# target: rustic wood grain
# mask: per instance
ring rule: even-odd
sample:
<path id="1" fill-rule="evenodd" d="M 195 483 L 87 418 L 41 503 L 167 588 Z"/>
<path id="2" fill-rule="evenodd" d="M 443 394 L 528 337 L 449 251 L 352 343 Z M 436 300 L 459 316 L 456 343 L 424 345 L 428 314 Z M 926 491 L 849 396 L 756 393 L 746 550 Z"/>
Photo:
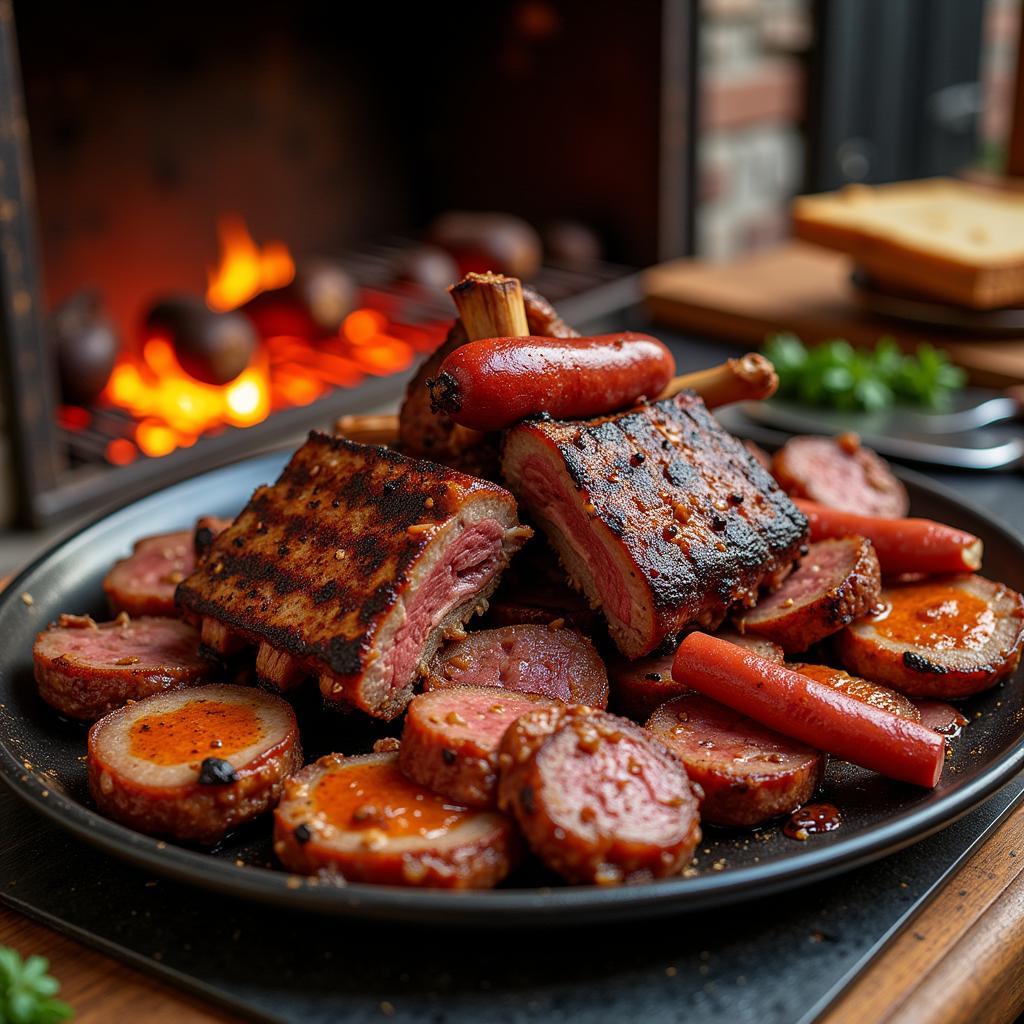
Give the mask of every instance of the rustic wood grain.
<path id="1" fill-rule="evenodd" d="M 1024 1006 L 1024 805 L 1018 808 L 986 843 L 955 874 L 818 1022 L 822 1024 L 1003 1024 L 1014 1020 Z"/>
<path id="2" fill-rule="evenodd" d="M 49 958 L 51 974 L 61 982 L 60 997 L 75 1009 L 74 1024 L 111 1024 L 115 1022 L 144 1021 L 148 1024 L 226 1024 L 239 1019 L 154 980 L 102 954 L 93 951 L 7 908 L 0 907 L 0 944 L 12 947 L 24 956 L 36 954 Z"/>
<path id="3" fill-rule="evenodd" d="M 944 348 L 953 360 L 965 368 L 975 384 L 1002 387 L 1024 383 L 1024 338 L 980 338 L 942 333 L 869 314 L 855 303 L 849 279 L 850 263 L 846 255 L 796 241 L 719 265 L 681 259 L 645 271 L 644 286 L 649 311 L 657 321 L 688 331 L 759 347 L 767 334 L 781 330 L 793 331 L 810 344 L 841 336 L 858 345 L 873 345 L 882 335 L 890 335 L 908 349 L 926 341 Z"/>

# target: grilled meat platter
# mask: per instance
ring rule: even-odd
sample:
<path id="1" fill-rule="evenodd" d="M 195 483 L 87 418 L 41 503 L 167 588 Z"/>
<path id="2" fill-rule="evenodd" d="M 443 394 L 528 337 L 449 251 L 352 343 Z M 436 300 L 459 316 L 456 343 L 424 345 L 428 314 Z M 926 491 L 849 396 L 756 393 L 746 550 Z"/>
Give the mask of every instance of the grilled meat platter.
<path id="1" fill-rule="evenodd" d="M 941 523 L 909 517 L 906 491 L 883 461 L 854 438 L 796 438 L 771 457 L 723 431 L 712 410 L 730 402 L 768 397 L 777 383 L 770 363 L 754 354 L 699 373 L 680 374 L 660 340 L 630 331 L 583 338 L 541 297 L 508 276 L 473 273 L 451 288 L 458 312 L 447 339 L 415 375 L 384 444 L 365 442 L 351 417 L 333 434 L 312 432 L 275 481 L 257 488 L 232 522 L 199 516 L 195 529 L 140 539 L 104 581 L 110 621 L 68 611 L 38 633 L 33 653 L 38 693 L 57 715 L 91 724 L 84 750 L 92 801 L 102 814 L 145 834 L 208 850 L 239 827 L 266 829 L 279 868 L 332 884 L 355 882 L 453 889 L 514 885 L 524 868 L 573 885 L 630 885 L 692 873 L 703 833 L 780 828 L 801 843 L 841 824 L 842 811 L 827 804 L 829 758 L 925 791 L 937 785 L 964 721 L 955 703 L 997 685 L 1016 671 L 1024 641 L 1024 597 L 986 573 L 980 539 Z M 337 749 L 311 760 L 295 706 L 318 707 L 322 735 L 344 718 L 372 726 L 372 749 Z"/>

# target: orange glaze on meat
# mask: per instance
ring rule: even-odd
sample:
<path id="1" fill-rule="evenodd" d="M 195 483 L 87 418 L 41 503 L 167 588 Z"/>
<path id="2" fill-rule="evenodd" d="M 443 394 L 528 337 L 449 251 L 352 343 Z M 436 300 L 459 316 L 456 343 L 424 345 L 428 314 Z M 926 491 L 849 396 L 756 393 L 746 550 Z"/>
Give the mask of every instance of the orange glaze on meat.
<path id="1" fill-rule="evenodd" d="M 137 758 L 159 765 L 174 765 L 212 756 L 224 758 L 259 741 L 264 736 L 264 729 L 257 711 L 247 705 L 218 701 L 195 700 L 172 712 L 142 717 L 132 725 L 130 733 L 130 753 Z"/>
<path id="2" fill-rule="evenodd" d="M 876 632 L 896 642 L 939 650 L 981 648 L 993 634 L 996 624 L 995 614 L 985 601 L 963 590 L 947 584 L 926 583 L 892 588 L 885 591 L 885 604 L 873 621 Z"/>
<path id="3" fill-rule="evenodd" d="M 313 792 L 313 811 L 324 815 L 328 822 L 340 829 L 372 828 L 382 830 L 391 838 L 419 837 L 429 839 L 436 839 L 463 823 L 472 813 L 407 779 L 393 763 L 370 763 L 350 766 L 343 771 L 325 774 Z"/>

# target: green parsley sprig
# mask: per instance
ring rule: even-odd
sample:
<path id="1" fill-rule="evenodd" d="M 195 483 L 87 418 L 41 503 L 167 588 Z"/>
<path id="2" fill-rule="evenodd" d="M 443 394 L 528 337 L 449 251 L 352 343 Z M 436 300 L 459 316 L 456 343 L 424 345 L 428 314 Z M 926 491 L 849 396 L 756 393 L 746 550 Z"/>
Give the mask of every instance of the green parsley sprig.
<path id="1" fill-rule="evenodd" d="M 774 364 L 779 376 L 779 394 L 812 405 L 830 406 L 841 409 L 875 411 L 890 407 L 898 401 L 938 409 L 947 403 L 951 393 L 963 386 L 966 378 L 963 370 L 950 363 L 945 353 L 927 344 L 920 345 L 914 354 L 904 354 L 891 337 L 882 337 L 874 349 L 856 348 L 844 339 L 833 339 L 808 349 L 794 334 L 780 333 L 768 337 L 763 352 Z"/>
<path id="2" fill-rule="evenodd" d="M 48 974 L 49 963 L 47 959 L 34 955 L 24 959 L 13 949 L 0 946 L 0 1024 L 56 1024 L 73 1016 L 73 1009 L 67 1004 L 54 998 L 60 987 L 58 981 Z"/>

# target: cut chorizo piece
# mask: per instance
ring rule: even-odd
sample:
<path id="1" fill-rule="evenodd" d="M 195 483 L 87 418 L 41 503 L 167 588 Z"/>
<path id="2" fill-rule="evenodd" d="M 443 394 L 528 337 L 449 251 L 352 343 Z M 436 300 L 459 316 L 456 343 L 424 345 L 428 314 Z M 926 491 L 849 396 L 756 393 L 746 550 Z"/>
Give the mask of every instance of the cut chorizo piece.
<path id="1" fill-rule="evenodd" d="M 806 745 L 782 735 L 721 704 L 697 694 L 676 698 L 656 709 L 646 726 L 685 766 L 688 776 L 704 790 L 700 818 L 708 823 L 729 827 L 752 827 L 788 813 L 808 801 L 818 787 L 826 766 L 826 756 Z"/>
<path id="2" fill-rule="evenodd" d="M 198 558 L 202 557 L 216 536 L 230 524 L 230 520 L 205 515 L 198 520 L 194 529 L 149 536 L 136 541 L 129 556 L 116 562 L 103 581 L 103 588 L 114 612 L 125 611 L 132 615 L 154 615 L 173 616 L 178 613 L 175 602 L 175 589 L 193 570 Z"/>
<path id="3" fill-rule="evenodd" d="M 37 635 L 33 649 L 34 673 L 41 698 L 62 714 L 90 722 L 127 703 L 160 692 L 190 687 L 210 678 L 214 666 L 199 654 L 199 632 L 180 620 L 157 617 L 132 618 L 123 611 L 113 622 L 97 623 L 90 616 L 64 615 Z"/>
<path id="4" fill-rule="evenodd" d="M 103 589 L 114 612 L 125 611 L 133 615 L 156 615 L 173 616 L 176 612 L 174 596 L 177 585 L 187 577 L 195 566 L 194 535 L 191 529 L 146 537 L 136 541 L 130 555 L 116 562 L 103 580 Z"/>
<path id="5" fill-rule="evenodd" d="M 608 666 L 614 710 L 643 723 L 661 704 L 693 691 L 672 679 L 672 668 L 675 652 L 674 648 L 668 653 L 653 655 L 633 661 L 618 657 L 611 659 Z M 786 659 L 782 648 L 767 639 L 754 635 L 745 635 L 729 630 L 721 630 L 716 636 L 749 650 L 770 661 L 781 663 Z"/>
<path id="6" fill-rule="evenodd" d="M 882 592 L 880 611 L 848 627 L 838 638 L 838 652 L 842 662 L 851 672 L 897 688 L 912 697 L 954 699 L 974 695 L 1014 672 L 1019 662 L 1024 631 L 1024 598 L 1011 588 L 976 575 L 965 575 L 888 587 Z"/>
<path id="7" fill-rule="evenodd" d="M 819 504 L 846 511 L 887 518 L 901 518 L 908 513 L 910 503 L 906 488 L 893 474 L 887 463 L 873 451 L 862 446 L 856 434 L 844 434 L 834 438 L 811 436 L 797 436 L 788 441 L 772 458 L 771 471 L 780 485 L 791 497 L 808 499 Z"/>
<path id="8" fill-rule="evenodd" d="M 522 693 L 540 694 L 565 703 L 580 703 L 599 708 L 607 708 L 609 687 L 606 666 L 589 638 L 576 631 L 568 628 L 524 624 L 471 632 L 463 639 L 447 644 L 435 658 L 425 685 L 427 689 L 468 685 L 499 688 Z"/>
<path id="9" fill-rule="evenodd" d="M 506 732 L 500 751 L 499 807 L 514 814 L 532 850 L 552 869 L 572 883 L 619 884 L 678 874 L 689 862 L 701 836 L 697 796 L 681 763 L 664 745 L 635 723 L 599 710 L 578 706 L 570 708 L 538 709 L 519 718 Z"/>
<path id="10" fill-rule="evenodd" d="M 881 592 L 881 575 L 878 561 L 871 543 L 863 537 L 847 537 L 813 543 L 795 571 L 789 575 L 778 590 L 762 598 L 754 609 L 743 613 L 736 621 L 740 631 L 764 636 L 781 646 L 788 653 L 798 653 L 806 650 L 813 644 L 835 633 L 876 606 Z"/>
<path id="11" fill-rule="evenodd" d="M 415 697 L 407 710 L 399 755 L 399 765 L 408 778 L 458 803 L 477 808 L 490 808 L 496 806 L 499 748 L 505 731 L 518 717 L 538 707 L 552 707 L 552 701 L 536 694 L 511 692 L 483 686 L 458 686 L 434 690 Z"/>
<path id="12" fill-rule="evenodd" d="M 258 690 L 230 685 L 208 685 L 186 691 L 153 695 L 109 714 L 90 728 L 87 756 L 90 792 L 101 813 L 139 831 L 204 844 L 214 844 L 231 830 L 271 809 L 278 801 L 285 778 L 301 766 L 302 756 L 297 723 L 291 706 L 279 697 Z"/>
<path id="13" fill-rule="evenodd" d="M 398 753 L 386 752 L 347 758 L 333 753 L 308 766 L 286 782 L 285 793 L 275 813 L 274 850 L 286 868 L 297 873 L 339 875 L 349 881 L 455 889 L 490 888 L 505 878 L 519 858 L 521 845 L 511 820 L 493 811 L 476 811 L 456 804 L 405 777 L 398 766 Z"/>
<path id="14" fill-rule="evenodd" d="M 880 684 L 849 674 L 843 670 L 824 665 L 801 663 L 791 663 L 787 666 L 794 671 L 825 684 L 856 699 L 911 721 L 922 722 L 922 716 L 918 707 L 903 694 Z"/>

